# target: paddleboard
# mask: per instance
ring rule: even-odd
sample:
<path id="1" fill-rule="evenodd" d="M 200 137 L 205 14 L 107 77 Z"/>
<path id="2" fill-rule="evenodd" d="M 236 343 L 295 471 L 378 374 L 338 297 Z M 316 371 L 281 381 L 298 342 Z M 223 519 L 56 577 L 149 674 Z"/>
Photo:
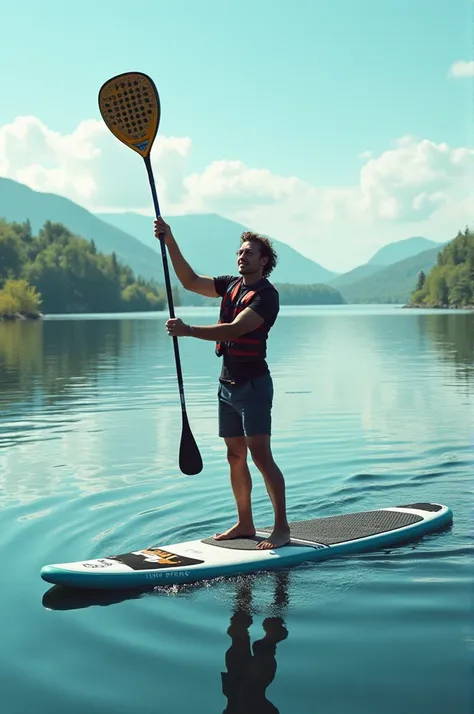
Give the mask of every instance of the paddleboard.
<path id="1" fill-rule="evenodd" d="M 258 530 L 255 537 L 219 541 L 212 537 L 160 546 L 152 546 L 116 555 L 81 561 L 44 565 L 40 576 L 47 582 L 76 588 L 97 589 L 123 589 L 180 583 L 190 583 L 214 578 L 289 567 L 311 561 L 321 561 L 336 557 L 382 549 L 415 539 L 443 528 L 451 523 L 453 515 L 449 507 L 435 503 L 414 503 L 406 505 L 332 516 L 290 523 L 292 541 L 284 547 L 268 550 L 256 549 L 257 543 L 269 536 L 273 528 Z"/>

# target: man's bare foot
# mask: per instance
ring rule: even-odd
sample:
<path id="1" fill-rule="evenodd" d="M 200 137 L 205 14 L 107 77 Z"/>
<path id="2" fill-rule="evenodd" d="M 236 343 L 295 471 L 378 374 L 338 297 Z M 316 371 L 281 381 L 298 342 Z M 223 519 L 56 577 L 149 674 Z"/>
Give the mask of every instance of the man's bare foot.
<path id="1" fill-rule="evenodd" d="M 253 524 L 245 525 L 238 523 L 236 525 L 226 531 L 222 533 L 216 534 L 214 537 L 215 540 L 222 540 L 240 538 L 249 538 L 255 536 L 255 528 Z"/>
<path id="2" fill-rule="evenodd" d="M 257 544 L 256 548 L 261 549 L 271 549 L 281 547 L 289 543 L 290 541 L 290 530 L 288 529 L 280 530 L 275 528 L 274 530 L 268 539 L 264 540 Z"/>

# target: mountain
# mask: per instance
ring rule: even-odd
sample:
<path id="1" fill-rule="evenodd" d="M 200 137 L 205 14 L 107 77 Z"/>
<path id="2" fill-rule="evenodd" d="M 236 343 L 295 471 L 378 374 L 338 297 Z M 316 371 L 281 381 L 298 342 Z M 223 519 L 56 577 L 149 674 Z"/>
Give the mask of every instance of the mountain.
<path id="1" fill-rule="evenodd" d="M 249 228 L 215 214 L 193 214 L 169 218 L 169 224 L 184 256 L 188 262 L 197 273 L 212 276 L 222 274 L 236 274 L 236 254 L 241 233 Z M 272 282 L 297 284 L 301 285 L 328 283 L 336 274 L 302 255 L 286 244 L 276 240 L 271 240 L 278 254 L 279 261 L 271 276 Z M 134 213 L 100 213 L 97 217 L 125 231 L 156 251 L 160 250 L 159 244 L 153 233 L 153 218 Z"/>
<path id="2" fill-rule="evenodd" d="M 29 219 L 34 233 L 38 232 L 48 220 L 64 224 L 74 234 L 95 242 L 98 251 L 107 254 L 115 252 L 119 261 L 132 269 L 136 276 L 163 282 L 163 274 L 158 242 L 153 235 L 153 219 L 135 213 L 95 215 L 71 201 L 58 195 L 34 191 L 22 184 L 8 179 L 0 178 L 0 217 L 8 221 L 22 222 Z M 345 301 L 361 303 L 408 302 L 420 271 L 427 273 L 435 263 L 438 252 L 444 245 L 418 236 L 386 246 L 378 251 L 368 263 L 342 275 L 331 272 L 284 243 L 273 240 L 280 262 L 272 274 L 272 282 L 283 284 L 308 285 L 328 285 L 340 291 Z M 214 214 L 175 216 L 170 222 L 185 257 L 197 272 L 212 275 L 236 272 L 236 253 L 240 235 L 247 227 Z M 389 265 L 384 264 L 401 253 L 404 259 Z M 431 248 L 413 255 L 405 255 L 427 245 Z M 172 283 L 178 282 L 170 266 Z M 191 299 L 186 292 L 185 302 Z"/>
<path id="3" fill-rule="evenodd" d="M 342 289 L 346 286 L 357 282 L 374 274 L 380 270 L 382 266 L 368 264 L 364 264 L 357 267 L 348 272 L 337 276 L 329 281 L 330 285 L 335 288 Z"/>
<path id="4" fill-rule="evenodd" d="M 426 275 L 436 263 L 438 254 L 442 248 L 441 244 L 439 248 L 433 248 L 402 260 L 392 265 L 379 269 L 373 274 L 343 287 L 339 288 L 344 299 L 349 303 L 407 303 L 416 285 L 418 275 L 422 270 Z"/>
<path id="5" fill-rule="evenodd" d="M 102 220 L 70 200 L 54 194 L 37 192 L 18 182 L 0 177 L 0 217 L 9 222 L 23 222 L 29 219 L 34 233 L 37 233 L 47 220 L 64 224 L 73 233 L 88 240 L 93 239 L 99 251 L 106 254 L 116 253 L 118 260 L 132 269 L 137 276 L 163 283 L 163 271 L 160 259 L 155 252 L 134 237 Z"/>
<path id="6" fill-rule="evenodd" d="M 329 285 L 340 290 L 345 298 L 350 302 L 365 302 L 364 296 L 371 296 L 368 302 L 398 302 L 398 296 L 405 296 L 408 288 L 408 284 L 414 269 L 416 278 L 416 270 L 424 269 L 424 265 L 430 265 L 430 255 L 436 256 L 445 243 L 437 243 L 422 237 L 412 237 L 383 246 L 368 262 L 330 280 Z M 392 272 L 389 268 L 396 265 L 400 266 Z M 391 298 L 383 300 L 383 296 Z M 426 263 L 424 257 L 428 255 Z"/>
<path id="7" fill-rule="evenodd" d="M 440 249 L 443 245 L 423 237 L 411 237 L 403 240 L 394 242 L 384 246 L 376 252 L 374 256 L 368 261 L 367 265 L 385 266 L 390 265 L 430 249 L 436 248 Z"/>

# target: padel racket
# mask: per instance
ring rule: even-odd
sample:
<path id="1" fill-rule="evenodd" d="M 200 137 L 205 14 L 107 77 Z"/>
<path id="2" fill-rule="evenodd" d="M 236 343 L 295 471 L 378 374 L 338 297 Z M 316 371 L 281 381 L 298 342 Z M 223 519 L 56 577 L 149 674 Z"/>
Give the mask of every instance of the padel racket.
<path id="1" fill-rule="evenodd" d="M 158 91 L 152 79 L 146 74 L 139 72 L 128 72 L 113 77 L 104 83 L 99 91 L 98 99 L 100 112 L 106 125 L 114 136 L 127 146 L 142 156 L 147 170 L 156 216 L 160 217 L 160 210 L 150 158 L 151 149 L 159 127 L 161 108 Z M 199 473 L 202 469 L 202 458 L 190 428 L 186 410 L 181 363 L 177 338 L 173 337 L 174 351 L 182 414 L 182 430 L 179 454 L 179 467 L 184 474 L 191 475 Z M 160 243 L 170 317 L 175 317 L 172 293 L 164 238 L 160 235 Z"/>

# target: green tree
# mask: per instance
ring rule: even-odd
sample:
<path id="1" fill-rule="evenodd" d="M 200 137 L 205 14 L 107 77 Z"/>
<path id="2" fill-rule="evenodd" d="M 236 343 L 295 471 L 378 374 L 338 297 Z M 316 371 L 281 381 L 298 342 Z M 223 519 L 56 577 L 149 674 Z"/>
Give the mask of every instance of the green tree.
<path id="1" fill-rule="evenodd" d="M 95 243 L 74 235 L 63 224 L 47 221 L 36 236 L 32 236 L 30 223 L 19 224 L 0 221 L 0 288 L 7 279 L 23 279 L 41 294 L 43 312 L 48 313 L 87 312 L 113 312 L 130 309 L 141 310 L 162 310 L 165 304 L 161 287 L 154 282 L 136 278 L 129 267 L 121 265 L 116 254 L 106 255 L 97 252 Z M 18 312 L 17 303 L 3 295 L 3 311 Z M 122 292 L 130 287 L 124 298 Z"/>
<path id="2" fill-rule="evenodd" d="M 19 307 L 18 303 L 14 297 L 3 290 L 0 290 L 0 317 L 12 316 L 19 312 Z"/>
<path id="3" fill-rule="evenodd" d="M 420 272 L 418 277 L 416 290 L 420 292 L 423 288 L 425 283 L 426 277 L 426 276 L 423 270 Z"/>
<path id="4" fill-rule="evenodd" d="M 281 304 L 296 305 L 341 304 L 345 302 L 340 292 L 333 287 L 322 284 L 292 284 L 278 283 L 274 285 L 279 292 Z"/>
<path id="5" fill-rule="evenodd" d="M 5 282 L 3 289 L 0 292 L 0 314 L 9 314 L 20 313 L 28 315 L 37 315 L 42 300 L 35 288 L 29 285 L 27 281 L 23 279 L 17 280 L 10 279 Z"/>
<path id="6" fill-rule="evenodd" d="M 462 307 L 474 304 L 474 233 L 467 228 L 463 233 L 459 231 L 455 238 L 446 245 L 438 255 L 437 262 L 421 284 L 419 279 L 410 300 L 410 304 L 419 304 L 438 307 L 445 306 Z"/>
<path id="7" fill-rule="evenodd" d="M 7 224 L 4 220 L 0 220 L 0 287 L 7 278 L 15 278 L 20 276 L 25 257 L 24 249 L 20 238 L 13 225 Z"/>

